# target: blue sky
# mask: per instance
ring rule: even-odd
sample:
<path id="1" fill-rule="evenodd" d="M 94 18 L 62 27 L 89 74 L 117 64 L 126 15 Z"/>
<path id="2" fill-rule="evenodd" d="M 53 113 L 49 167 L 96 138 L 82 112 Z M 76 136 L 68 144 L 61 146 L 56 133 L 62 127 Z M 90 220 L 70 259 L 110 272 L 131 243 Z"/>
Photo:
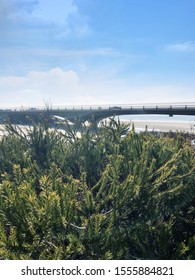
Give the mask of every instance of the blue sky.
<path id="1" fill-rule="evenodd" d="M 42 0 L 0 0 L 0 85 L 1 107 L 18 106 L 31 106 L 44 105 L 44 100 L 54 105 L 83 104 L 121 104 L 161 102 L 195 102 L 195 0 Z"/>

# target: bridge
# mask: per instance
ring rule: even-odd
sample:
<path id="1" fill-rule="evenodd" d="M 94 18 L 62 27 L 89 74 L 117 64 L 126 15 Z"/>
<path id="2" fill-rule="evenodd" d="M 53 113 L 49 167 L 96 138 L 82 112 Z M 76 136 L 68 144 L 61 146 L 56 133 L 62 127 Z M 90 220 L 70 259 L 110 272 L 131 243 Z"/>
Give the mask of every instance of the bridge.
<path id="1" fill-rule="evenodd" d="M 39 121 L 41 116 L 44 118 L 48 118 L 52 121 L 57 120 L 61 120 L 65 119 L 73 123 L 77 120 L 81 121 L 79 122 L 92 121 L 97 122 L 106 118 L 114 116 L 129 115 L 167 115 L 171 117 L 175 115 L 188 115 L 195 116 L 195 103 L 187 103 L 183 104 L 179 103 L 171 104 L 164 104 L 144 104 L 116 105 L 108 106 L 110 105 L 90 106 L 84 106 L 50 107 L 52 108 L 43 107 L 23 108 L 25 107 L 18 108 L 4 109 L 0 109 L 0 123 L 3 123 L 8 120 L 12 123 L 19 124 L 28 124 L 32 119 L 35 123 Z"/>

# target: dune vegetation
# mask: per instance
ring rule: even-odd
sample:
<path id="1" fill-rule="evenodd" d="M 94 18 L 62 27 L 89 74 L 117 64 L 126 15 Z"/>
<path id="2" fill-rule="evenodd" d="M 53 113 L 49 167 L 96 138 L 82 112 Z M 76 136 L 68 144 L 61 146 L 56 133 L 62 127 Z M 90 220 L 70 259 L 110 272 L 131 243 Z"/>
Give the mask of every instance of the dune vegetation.
<path id="1" fill-rule="evenodd" d="M 128 126 L 113 118 L 108 122 L 102 122 L 98 128 L 94 123 L 87 127 L 76 125 L 72 127 L 65 123 L 61 123 L 61 129 L 50 129 L 46 121 L 28 127 L 25 131 L 19 127 L 9 124 L 4 125 L 6 131 L 0 140 L 0 259 L 64 259 L 68 260 L 93 259 L 195 259 L 195 159 L 194 152 L 185 137 L 178 133 L 152 133 L 147 131 L 139 133 L 135 132 L 134 127 L 128 132 Z"/>

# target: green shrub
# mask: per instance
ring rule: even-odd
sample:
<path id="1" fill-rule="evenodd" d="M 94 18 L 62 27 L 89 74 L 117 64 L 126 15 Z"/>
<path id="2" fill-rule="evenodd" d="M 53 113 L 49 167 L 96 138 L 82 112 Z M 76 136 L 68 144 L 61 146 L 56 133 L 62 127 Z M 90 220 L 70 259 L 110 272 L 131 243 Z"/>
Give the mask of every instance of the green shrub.
<path id="1" fill-rule="evenodd" d="M 7 134 L 1 138 L 0 145 L 0 259 L 195 259 L 195 164 L 194 154 L 184 137 L 180 134 L 174 134 L 170 136 L 146 132 L 137 134 L 133 129 L 127 134 L 128 127 L 111 118 L 110 122 L 104 122 L 98 127 L 94 125 L 87 127 L 80 127 L 76 125 L 72 128 L 66 124 L 62 125 L 61 130 L 52 130 L 43 123 L 26 128 L 25 133 L 16 126 L 6 125 Z M 120 137 L 126 132 L 126 137 Z"/>

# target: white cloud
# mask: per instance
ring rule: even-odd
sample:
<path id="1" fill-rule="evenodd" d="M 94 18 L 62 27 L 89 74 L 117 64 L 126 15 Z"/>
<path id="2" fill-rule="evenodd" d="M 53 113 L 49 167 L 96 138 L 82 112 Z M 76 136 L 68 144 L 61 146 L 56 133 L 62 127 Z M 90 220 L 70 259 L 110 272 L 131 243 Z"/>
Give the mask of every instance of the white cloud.
<path id="1" fill-rule="evenodd" d="M 33 36 L 35 42 L 37 42 L 44 37 L 46 41 L 50 40 L 61 39 L 68 37 L 66 36 L 77 37 L 84 37 L 92 32 L 88 24 L 86 17 L 80 13 L 76 5 L 73 0 L 8 0 L 0 0 L 0 23 L 3 27 L 5 34 L 5 30 L 7 38 L 11 32 L 12 34 L 10 38 L 12 37 L 16 38 L 13 40 L 18 41 L 25 45 L 24 38 L 29 36 L 30 33 L 31 37 L 31 41 Z M 4 32 L 0 28 L 0 33 Z"/>
<path id="2" fill-rule="evenodd" d="M 83 99 L 83 103 L 90 104 L 90 105 L 97 104 L 130 104 L 159 103 L 175 103 L 179 102 L 183 103 L 190 102 L 195 102 L 194 93 L 194 88 L 169 84 L 168 85 L 160 84 L 154 86 L 150 86 L 146 84 L 141 84 L 136 86 L 132 86 L 131 84 L 126 81 L 110 81 L 108 82 L 105 81 L 101 82 L 100 81 L 88 83 L 83 83 L 79 86 L 83 88 L 79 91 L 86 93 Z"/>
<path id="3" fill-rule="evenodd" d="M 195 43 L 191 41 L 189 41 L 185 42 L 176 44 L 174 44 L 169 45 L 165 48 L 169 51 L 182 52 L 186 53 L 184 52 L 195 52 Z"/>
<path id="4" fill-rule="evenodd" d="M 47 71 L 33 71 L 29 72 L 26 76 L 14 76 L 0 77 L 0 92 L 3 93 L 1 97 L 2 103 L 1 101 L 2 106 L 7 106 L 38 105 L 42 105 L 43 100 L 55 100 L 55 102 L 60 104 L 67 101 L 71 103 L 70 101 L 75 99 L 73 95 L 76 90 L 77 86 L 79 82 L 79 78 L 76 72 L 72 71 L 64 71 L 59 68 L 54 68 Z"/>
<path id="5" fill-rule="evenodd" d="M 50 48 L 13 48 L 9 47 L 7 48 L 3 48 L 1 49 L 4 55 L 6 54 L 9 56 L 13 55 L 18 56 L 24 55 L 29 56 L 53 57 L 55 58 L 57 57 L 74 58 L 87 57 L 96 56 L 117 57 L 121 57 L 126 55 L 122 53 L 115 50 L 111 48 L 94 48 L 76 49 L 54 48 L 56 49 Z M 132 58 L 138 58 L 141 56 L 132 55 Z"/>
<path id="6" fill-rule="evenodd" d="M 44 105 L 44 100 L 48 100 L 51 101 L 52 105 L 64 106 L 69 105 L 89 105 L 108 104 L 157 103 L 194 102 L 194 88 L 191 86 L 168 84 L 159 83 L 155 85 L 151 85 L 147 82 L 142 82 L 133 85 L 132 82 L 127 79 L 118 78 L 117 79 L 107 73 L 102 73 L 94 75 L 87 75 L 88 72 L 85 72 L 79 76 L 74 70 L 64 71 L 60 68 L 53 68 L 47 71 L 30 71 L 24 76 L 14 76 L 0 77 L 1 107 L 22 106 L 31 106 L 29 107 Z"/>
<path id="7" fill-rule="evenodd" d="M 5 17 L 9 19 L 14 19 L 19 18 L 22 14 L 23 16 L 26 14 L 30 15 L 31 13 L 32 17 L 33 17 L 52 22 L 64 22 L 70 15 L 78 12 L 77 7 L 73 2 L 75 1 L 73 0 L 54 0 L 56 1 L 50 0 L 0 0 L 0 8 L 1 6 L 0 13 L 1 17 Z"/>

